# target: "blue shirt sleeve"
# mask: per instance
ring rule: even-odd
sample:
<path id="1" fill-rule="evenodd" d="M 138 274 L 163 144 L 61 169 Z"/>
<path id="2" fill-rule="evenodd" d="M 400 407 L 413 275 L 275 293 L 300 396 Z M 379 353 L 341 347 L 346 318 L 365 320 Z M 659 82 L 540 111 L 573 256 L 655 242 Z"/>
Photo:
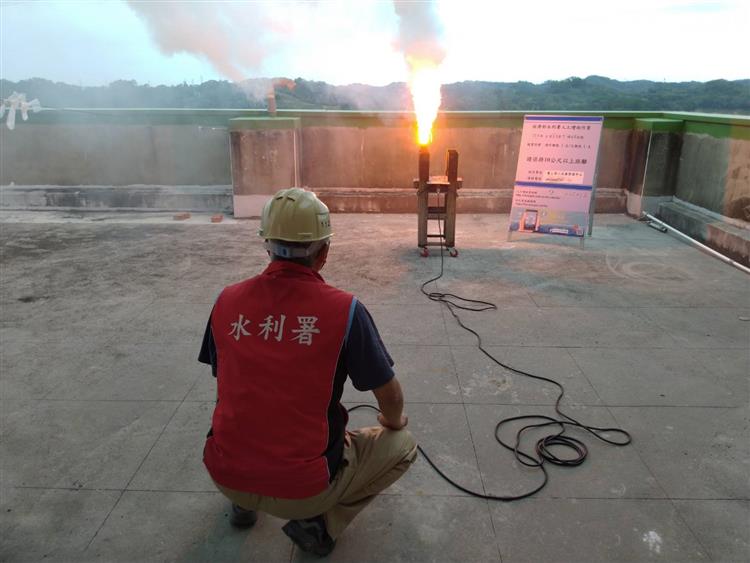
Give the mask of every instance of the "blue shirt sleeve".
<path id="1" fill-rule="evenodd" d="M 345 363 L 348 374 L 354 387 L 360 391 L 369 391 L 378 388 L 387 383 L 394 377 L 393 362 L 380 336 L 373 320 L 368 310 L 360 302 L 356 300 L 345 347 Z"/>
<path id="2" fill-rule="evenodd" d="M 211 365 L 212 371 L 212 375 L 216 378 L 218 369 L 218 361 L 216 348 L 211 329 L 211 320 L 209 316 L 201 347 L 199 354 L 198 361 L 202 363 Z"/>

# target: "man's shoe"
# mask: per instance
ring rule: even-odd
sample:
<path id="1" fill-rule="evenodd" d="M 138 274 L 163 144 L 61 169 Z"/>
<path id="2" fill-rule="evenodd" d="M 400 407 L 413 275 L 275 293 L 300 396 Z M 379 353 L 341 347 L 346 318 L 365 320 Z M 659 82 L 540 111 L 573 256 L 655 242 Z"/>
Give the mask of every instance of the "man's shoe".
<path id="1" fill-rule="evenodd" d="M 230 519 L 230 524 L 235 527 L 242 528 L 250 528 L 257 522 L 257 512 L 253 510 L 248 510 L 243 508 L 238 505 L 232 503 L 232 507 Z"/>
<path id="2" fill-rule="evenodd" d="M 335 546 L 336 542 L 328 535 L 323 516 L 318 516 L 310 519 L 289 521 L 282 529 L 287 536 L 302 550 L 322 557 L 331 553 Z"/>

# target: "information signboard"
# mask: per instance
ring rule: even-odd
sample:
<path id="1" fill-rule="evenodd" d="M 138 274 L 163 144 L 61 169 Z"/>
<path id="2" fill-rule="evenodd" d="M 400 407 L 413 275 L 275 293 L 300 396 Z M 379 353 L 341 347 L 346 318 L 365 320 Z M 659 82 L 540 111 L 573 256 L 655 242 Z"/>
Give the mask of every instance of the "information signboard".
<path id="1" fill-rule="evenodd" d="M 584 237 L 587 228 L 591 226 L 590 220 L 595 189 L 596 165 L 603 121 L 603 117 L 527 115 L 524 122 L 510 217 L 509 239 L 513 231 Z"/>

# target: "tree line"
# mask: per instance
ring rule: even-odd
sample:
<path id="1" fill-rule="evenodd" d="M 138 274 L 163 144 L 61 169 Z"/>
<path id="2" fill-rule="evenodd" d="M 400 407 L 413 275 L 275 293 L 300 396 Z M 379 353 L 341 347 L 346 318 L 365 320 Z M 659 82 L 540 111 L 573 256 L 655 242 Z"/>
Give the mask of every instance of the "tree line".
<path id="1" fill-rule="evenodd" d="M 37 78 L 14 82 L 0 78 L 0 94 L 5 99 L 15 91 L 26 93 L 28 99 L 38 98 L 46 108 L 266 108 L 266 96 L 274 84 L 277 107 L 281 109 L 380 110 L 410 110 L 411 102 L 407 86 L 403 83 L 375 86 L 357 84 L 337 86 L 324 82 L 301 79 L 252 79 L 239 83 L 224 81 L 208 81 L 200 84 L 156 85 L 141 84 L 131 80 L 119 80 L 104 86 L 79 86 Z M 575 77 L 538 84 L 527 82 L 504 83 L 500 82 L 469 81 L 447 84 L 442 87 L 442 110 L 482 111 L 487 110 L 624 110 L 714 112 L 750 115 L 750 79 L 729 81 L 687 82 L 619 81 L 599 76 L 591 76 L 584 78 Z"/>

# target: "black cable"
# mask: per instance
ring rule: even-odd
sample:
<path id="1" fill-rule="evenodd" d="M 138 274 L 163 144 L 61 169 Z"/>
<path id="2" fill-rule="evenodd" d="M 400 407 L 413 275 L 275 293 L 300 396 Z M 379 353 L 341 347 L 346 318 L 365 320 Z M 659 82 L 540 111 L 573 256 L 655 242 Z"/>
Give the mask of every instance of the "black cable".
<path id="1" fill-rule="evenodd" d="M 418 450 L 433 469 L 445 480 L 457 489 L 474 497 L 498 501 L 512 501 L 530 497 L 544 488 L 549 478 L 545 463 L 568 467 L 574 467 L 582 464 L 588 455 L 588 449 L 584 442 L 576 438 L 564 435 L 568 427 L 579 428 L 588 432 L 601 441 L 616 446 L 624 446 L 630 444 L 633 438 L 625 429 L 600 427 L 585 424 L 562 412 L 559 406 L 565 391 L 563 385 L 553 379 L 530 373 L 513 367 L 498 360 L 483 347 L 482 338 L 477 332 L 464 324 L 456 311 L 461 310 L 480 312 L 488 310 L 497 310 L 497 305 L 490 302 L 464 298 L 451 293 L 429 292 L 425 289 L 428 284 L 438 281 L 444 274 L 444 240 L 442 227 L 438 218 L 441 263 L 439 275 L 423 283 L 420 290 L 428 299 L 445 305 L 460 327 L 476 336 L 478 349 L 494 363 L 516 374 L 555 385 L 560 390 L 554 406 L 555 412 L 562 418 L 555 418 L 544 415 L 523 415 L 505 418 L 498 422 L 495 428 L 495 439 L 502 446 L 513 453 L 517 461 L 524 466 L 540 469 L 543 475 L 543 481 L 535 488 L 523 494 L 510 496 L 489 495 L 470 490 L 457 483 L 440 470 L 419 444 Z M 540 438 L 535 444 L 534 455 L 521 449 L 520 445 L 524 433 L 528 430 L 556 425 L 559 431 Z M 500 437 L 500 430 L 504 424 L 520 420 L 532 420 L 545 421 L 526 425 L 517 431 L 514 445 L 504 442 Z M 573 457 L 561 457 L 552 451 L 552 447 L 561 447 L 573 452 Z M 378 408 L 371 405 L 362 404 L 350 408 L 349 412 L 362 408 L 369 408 L 380 412 Z M 608 433 L 624 436 L 624 440 L 619 441 L 604 435 Z"/>

